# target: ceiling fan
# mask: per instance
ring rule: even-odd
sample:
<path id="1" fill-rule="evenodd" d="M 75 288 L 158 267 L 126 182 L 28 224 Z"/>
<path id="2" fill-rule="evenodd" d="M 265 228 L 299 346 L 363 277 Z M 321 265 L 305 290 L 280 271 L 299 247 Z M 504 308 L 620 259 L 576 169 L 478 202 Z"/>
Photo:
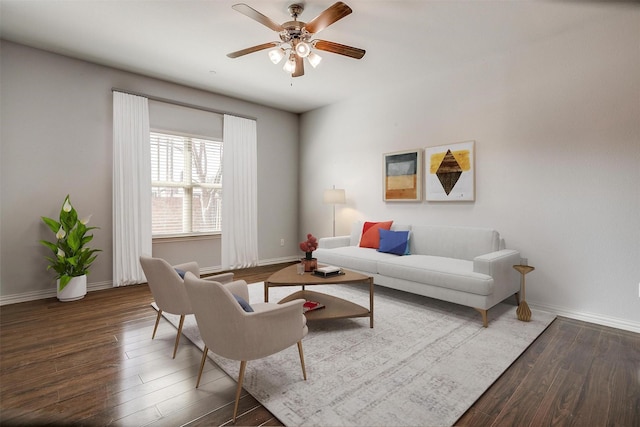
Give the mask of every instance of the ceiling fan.
<path id="1" fill-rule="evenodd" d="M 231 58 L 236 58 L 244 55 L 271 48 L 269 52 L 269 57 L 274 64 L 279 63 L 283 58 L 287 58 L 283 69 L 294 77 L 304 76 L 304 57 L 315 68 L 322 59 L 317 53 L 313 52 L 312 48 L 319 50 L 338 54 L 357 59 L 361 59 L 365 55 L 365 50 L 325 40 L 311 39 L 314 35 L 351 13 L 352 9 L 343 2 L 337 2 L 307 23 L 298 20 L 298 16 L 303 12 L 304 8 L 302 4 L 292 4 L 287 9 L 294 20 L 279 24 L 247 5 L 242 3 L 233 5 L 233 9 L 277 32 L 281 41 L 268 42 L 227 54 Z"/>

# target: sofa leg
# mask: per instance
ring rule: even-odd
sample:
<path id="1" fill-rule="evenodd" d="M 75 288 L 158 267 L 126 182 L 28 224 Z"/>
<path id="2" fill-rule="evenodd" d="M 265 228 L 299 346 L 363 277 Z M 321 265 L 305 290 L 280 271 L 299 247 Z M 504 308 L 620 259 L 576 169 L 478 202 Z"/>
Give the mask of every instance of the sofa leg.
<path id="1" fill-rule="evenodd" d="M 488 323 L 487 310 L 476 308 L 476 309 L 482 316 L 483 323 L 483 327 L 487 328 L 488 327 Z"/>
<path id="2" fill-rule="evenodd" d="M 520 292 L 516 292 L 514 295 L 516 300 L 516 305 L 520 306 Z"/>

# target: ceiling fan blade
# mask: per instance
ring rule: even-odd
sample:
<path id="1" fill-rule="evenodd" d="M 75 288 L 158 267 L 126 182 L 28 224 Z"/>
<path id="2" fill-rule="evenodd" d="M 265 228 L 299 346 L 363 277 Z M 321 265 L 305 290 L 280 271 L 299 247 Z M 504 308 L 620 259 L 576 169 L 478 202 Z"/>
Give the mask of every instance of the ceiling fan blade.
<path id="1" fill-rule="evenodd" d="M 357 59 L 361 59 L 365 55 L 366 51 L 365 50 L 337 43 L 323 40 L 314 40 L 313 45 L 316 49 L 333 53 L 339 54 Z"/>
<path id="2" fill-rule="evenodd" d="M 308 23 L 307 23 L 305 27 L 307 31 L 313 34 L 318 32 L 353 12 L 349 6 L 342 2 L 336 2 Z"/>
<path id="3" fill-rule="evenodd" d="M 236 58 L 244 55 L 271 48 L 278 45 L 278 42 L 269 42 L 266 43 L 247 48 L 227 54 L 228 58 Z"/>
<path id="4" fill-rule="evenodd" d="M 296 65 L 295 70 L 292 74 L 292 77 L 298 77 L 304 75 L 304 59 L 298 55 L 294 55 L 295 57 Z"/>
<path id="5" fill-rule="evenodd" d="M 241 3 L 232 6 L 233 9 L 258 22 L 277 32 L 283 31 L 283 26 L 275 22 L 263 14 L 245 4 Z"/>

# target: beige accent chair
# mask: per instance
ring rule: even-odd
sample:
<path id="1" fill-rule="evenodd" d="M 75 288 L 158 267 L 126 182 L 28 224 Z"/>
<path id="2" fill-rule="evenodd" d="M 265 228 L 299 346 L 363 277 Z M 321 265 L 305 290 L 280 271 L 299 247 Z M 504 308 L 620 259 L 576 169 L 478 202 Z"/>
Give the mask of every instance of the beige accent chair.
<path id="1" fill-rule="evenodd" d="M 251 303 L 252 312 L 244 311 L 235 295 L 249 303 L 249 294 L 246 282 L 241 280 L 225 285 L 215 282 L 207 282 L 188 272 L 185 277 L 185 286 L 195 313 L 195 317 L 205 346 L 196 385 L 199 385 L 208 350 L 224 358 L 241 361 L 233 417 L 235 423 L 244 376 L 247 361 L 262 358 L 281 351 L 297 343 L 304 381 L 307 379 L 301 339 L 307 334 L 308 330 L 302 306 L 305 300 L 299 299 L 282 304 L 270 303 Z"/>
<path id="2" fill-rule="evenodd" d="M 193 310 L 184 286 L 184 281 L 178 273 L 176 268 L 185 272 L 190 272 L 200 278 L 199 267 L 196 262 L 189 262 L 172 266 L 165 259 L 140 256 L 140 262 L 152 294 L 158 307 L 158 311 L 152 337 L 154 339 L 163 311 L 180 316 L 180 320 L 173 352 L 173 358 L 175 358 L 183 326 L 184 320 L 186 314 L 193 314 Z M 207 277 L 204 280 L 215 280 L 221 283 L 227 283 L 233 281 L 233 273 L 226 273 Z"/>

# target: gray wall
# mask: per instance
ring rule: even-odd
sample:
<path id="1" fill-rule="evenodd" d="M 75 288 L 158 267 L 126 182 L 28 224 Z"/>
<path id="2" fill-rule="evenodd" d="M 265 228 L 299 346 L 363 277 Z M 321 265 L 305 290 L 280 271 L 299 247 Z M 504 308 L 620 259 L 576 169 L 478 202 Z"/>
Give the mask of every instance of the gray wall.
<path id="1" fill-rule="evenodd" d="M 348 205 L 336 207 L 337 234 L 346 234 L 355 219 L 394 220 L 401 223 L 434 224 L 492 227 L 502 233 L 508 247 L 520 250 L 537 269 L 526 277 L 528 303 L 568 316 L 640 331 L 640 28 L 640 9 L 602 5 L 600 19 L 524 47 L 439 73 L 430 73 L 427 68 L 421 81 L 395 81 L 382 90 L 301 115 L 301 168 L 311 169 L 319 158 L 326 159 L 322 168 L 313 167 L 314 176 L 301 175 L 301 232 L 331 235 L 331 207 L 321 205 L 321 191 L 334 185 L 346 190 Z M 421 148 L 470 140 L 476 140 L 476 202 L 383 203 L 382 198 L 382 153 Z"/>
<path id="2" fill-rule="evenodd" d="M 37 242 L 52 237 L 39 216 L 57 217 L 64 195 L 70 194 L 74 205 L 82 216 L 92 213 L 91 225 L 98 226 L 92 246 L 103 250 L 89 275 L 89 288 L 110 287 L 112 277 L 112 87 L 119 88 L 256 118 L 258 127 L 259 255 L 261 263 L 276 262 L 298 256 L 298 189 L 297 185 L 298 137 L 298 115 L 93 64 L 2 41 L 0 64 L 1 160 L 0 231 L 0 299 L 4 303 L 55 295 L 54 273 L 46 271 L 47 262 L 44 258 L 48 251 Z M 220 239 L 193 239 L 184 243 L 163 240 L 154 244 L 154 254 L 167 257 L 171 262 L 198 261 L 205 272 L 220 269 Z M 280 239 L 285 238 L 285 246 L 280 246 Z"/>

